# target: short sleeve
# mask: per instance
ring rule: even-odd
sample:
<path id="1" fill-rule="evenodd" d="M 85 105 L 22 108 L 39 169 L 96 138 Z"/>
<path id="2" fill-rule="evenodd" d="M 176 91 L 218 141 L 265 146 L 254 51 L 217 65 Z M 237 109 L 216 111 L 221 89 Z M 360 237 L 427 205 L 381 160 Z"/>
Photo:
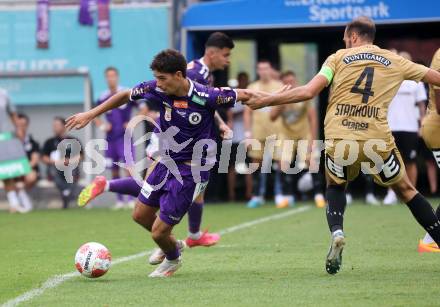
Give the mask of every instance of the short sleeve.
<path id="1" fill-rule="evenodd" d="M 318 74 L 323 76 L 327 79 L 328 83 L 328 86 L 332 81 L 335 73 L 336 67 L 336 54 L 331 54 L 326 60 L 322 66 L 322 67 L 319 73 Z"/>
<path id="2" fill-rule="evenodd" d="M 400 66 L 405 80 L 412 80 L 418 82 L 424 78 L 429 69 L 423 65 L 417 64 L 402 57 L 400 57 Z"/>
<path id="3" fill-rule="evenodd" d="M 140 83 L 131 89 L 130 98 L 131 101 L 144 100 L 146 100 L 152 103 L 153 103 L 159 100 L 156 94 L 156 85 L 154 81 L 146 81 L 148 82 L 144 82 Z"/>
<path id="4" fill-rule="evenodd" d="M 234 107 L 235 104 L 237 99 L 237 94 L 235 90 L 228 87 L 223 87 L 221 88 L 209 88 L 209 96 L 207 102 L 209 107 L 214 108 L 212 109 L 225 108 L 229 108 Z"/>
<path id="5" fill-rule="evenodd" d="M 427 94 L 423 82 L 419 82 L 417 83 L 416 94 L 416 102 L 426 101 L 427 99 Z"/>
<path id="6" fill-rule="evenodd" d="M 440 72 L 440 49 L 438 49 L 433 58 L 431 65 L 431 69 L 435 70 L 439 72 Z M 434 90 L 440 90 L 440 86 L 432 85 L 431 85 Z"/>

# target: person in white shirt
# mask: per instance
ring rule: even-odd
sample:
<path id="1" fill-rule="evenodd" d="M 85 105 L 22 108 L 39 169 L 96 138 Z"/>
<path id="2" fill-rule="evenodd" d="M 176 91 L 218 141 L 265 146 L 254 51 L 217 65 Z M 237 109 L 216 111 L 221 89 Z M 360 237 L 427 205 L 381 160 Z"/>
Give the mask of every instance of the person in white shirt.
<path id="1" fill-rule="evenodd" d="M 397 147 L 404 161 L 407 174 L 412 184 L 415 186 L 417 179 L 417 171 L 416 162 L 419 133 L 421 117 L 424 113 L 424 108 L 427 98 L 426 90 L 422 82 L 404 80 L 396 95 L 393 99 L 388 110 L 388 123 L 396 142 Z M 384 204 L 389 205 L 397 203 L 397 197 L 393 191 L 389 189 L 387 194 L 384 199 Z M 398 53 L 403 57 L 411 60 L 410 54 L 405 52 Z"/>
<path id="2" fill-rule="evenodd" d="M 247 162 L 245 163 L 240 163 L 237 159 L 237 154 L 240 142 L 245 139 L 244 114 L 245 107 L 240 104 L 235 107 L 227 111 L 228 120 L 227 123 L 233 132 L 231 152 L 230 159 L 230 163 L 228 171 L 228 197 L 229 201 L 236 201 L 236 195 L 235 190 L 236 188 L 236 175 L 245 171 Z M 240 72 L 237 76 L 237 82 L 236 86 L 231 86 L 241 89 L 246 89 L 249 84 L 249 75 L 245 72 Z M 248 201 L 252 196 L 252 178 L 251 174 L 244 174 L 245 182 L 245 196 Z"/>

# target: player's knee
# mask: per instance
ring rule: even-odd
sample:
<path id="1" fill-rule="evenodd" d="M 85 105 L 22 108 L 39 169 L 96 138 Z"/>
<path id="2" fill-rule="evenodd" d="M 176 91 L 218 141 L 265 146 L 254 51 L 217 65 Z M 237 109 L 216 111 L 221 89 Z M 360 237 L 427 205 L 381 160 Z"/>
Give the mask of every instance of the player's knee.
<path id="1" fill-rule="evenodd" d="M 146 227 L 147 226 L 145 222 L 145 218 L 141 211 L 135 209 L 132 214 L 132 218 L 134 221 L 142 226 Z"/>
<path id="2" fill-rule="evenodd" d="M 162 239 L 166 237 L 166 233 L 158 229 L 154 229 L 151 233 L 151 235 L 152 239 L 156 242 L 160 242 Z"/>

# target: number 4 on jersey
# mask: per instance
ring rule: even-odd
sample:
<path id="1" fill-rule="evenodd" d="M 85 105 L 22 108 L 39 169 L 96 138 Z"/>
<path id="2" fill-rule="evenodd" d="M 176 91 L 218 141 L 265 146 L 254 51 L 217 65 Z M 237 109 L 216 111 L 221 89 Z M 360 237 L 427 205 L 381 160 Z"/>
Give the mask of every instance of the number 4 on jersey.
<path id="1" fill-rule="evenodd" d="M 362 94 L 362 103 L 368 103 L 368 100 L 370 96 L 374 96 L 374 92 L 372 91 L 371 90 L 373 80 L 374 72 L 374 68 L 372 67 L 366 67 L 363 71 L 353 87 L 352 86 L 351 92 L 354 93 Z M 362 89 L 360 86 L 362 82 L 366 77 L 365 87 Z"/>

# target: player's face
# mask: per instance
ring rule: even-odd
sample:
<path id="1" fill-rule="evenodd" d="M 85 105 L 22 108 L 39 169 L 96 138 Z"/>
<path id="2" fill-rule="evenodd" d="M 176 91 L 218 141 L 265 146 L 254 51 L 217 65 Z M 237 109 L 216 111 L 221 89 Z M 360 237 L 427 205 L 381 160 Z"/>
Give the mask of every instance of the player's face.
<path id="1" fill-rule="evenodd" d="M 214 65 L 216 70 L 223 70 L 227 68 L 230 64 L 231 49 L 229 48 L 222 48 L 224 49 L 217 48 L 213 48 L 212 57 L 211 56 L 211 61 Z"/>
<path id="2" fill-rule="evenodd" d="M 261 81 L 268 81 L 272 79 L 273 70 L 270 64 L 266 62 L 262 62 L 257 64 L 257 73 Z"/>
<path id="3" fill-rule="evenodd" d="M 185 79 L 180 71 L 179 71 L 175 73 L 164 73 L 156 71 L 153 71 L 157 84 L 157 86 L 168 95 L 173 95 L 178 92 L 182 85 L 182 83 Z"/>
<path id="4" fill-rule="evenodd" d="M 118 86 L 119 81 L 119 77 L 117 72 L 113 70 L 110 70 L 106 72 L 106 76 L 107 84 L 109 88 L 117 88 Z"/>
<path id="5" fill-rule="evenodd" d="M 298 85 L 298 83 L 296 77 L 292 75 L 288 75 L 282 78 L 282 80 L 283 84 L 286 85 L 291 85 L 293 87 L 297 87 Z"/>

